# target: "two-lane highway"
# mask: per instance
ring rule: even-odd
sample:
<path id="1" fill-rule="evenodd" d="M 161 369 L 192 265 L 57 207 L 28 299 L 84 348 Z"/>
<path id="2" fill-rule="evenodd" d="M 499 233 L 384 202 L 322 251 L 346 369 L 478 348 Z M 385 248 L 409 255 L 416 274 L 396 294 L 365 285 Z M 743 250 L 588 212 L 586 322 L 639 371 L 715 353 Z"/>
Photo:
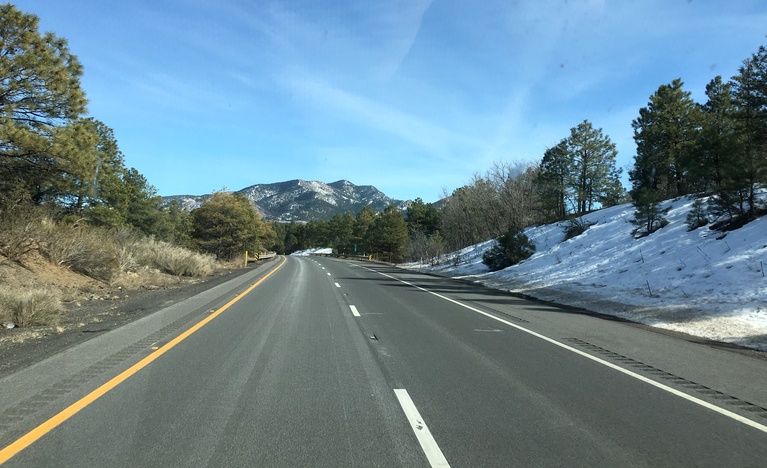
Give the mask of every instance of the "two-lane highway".
<path id="1" fill-rule="evenodd" d="M 174 335 L 150 344 L 144 354 L 104 370 L 74 391 L 81 402 L 77 412 L 61 416 L 66 395 L 48 404 L 46 421 L 35 422 L 21 439 L 14 434 L 36 417 L 32 414 L 0 434 L 8 466 L 445 466 L 649 466 L 762 466 L 767 458 L 767 418 L 757 410 L 766 405 L 767 362 L 650 332 L 644 329 L 526 301 L 467 284 L 373 264 L 330 259 L 289 257 L 267 276 L 265 271 L 252 279 L 258 285 L 234 299 L 243 288 L 223 292 L 217 305 Z M 32 393 L 57 383 L 38 378 Z M 0 382 L 10 388 L 20 387 L 13 375 Z M 106 392 L 96 390 L 113 376 L 117 379 Z M 115 329 L 113 342 L 126 333 Z M 149 360 L 135 369 L 140 358 Z"/>

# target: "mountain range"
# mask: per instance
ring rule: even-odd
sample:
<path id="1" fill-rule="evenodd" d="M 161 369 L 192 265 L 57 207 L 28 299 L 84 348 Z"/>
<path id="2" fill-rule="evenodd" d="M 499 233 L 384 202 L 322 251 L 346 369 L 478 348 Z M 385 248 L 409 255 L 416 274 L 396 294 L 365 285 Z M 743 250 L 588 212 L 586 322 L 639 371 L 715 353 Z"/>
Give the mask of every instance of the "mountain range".
<path id="1" fill-rule="evenodd" d="M 251 185 L 236 192 L 245 196 L 262 215 L 265 220 L 283 222 L 306 222 L 312 220 L 326 220 L 337 214 L 351 213 L 356 215 L 365 205 L 370 205 L 376 212 L 381 211 L 391 204 L 404 211 L 411 202 L 392 199 L 373 186 L 358 186 L 346 180 L 340 180 L 329 184 L 316 181 L 306 181 L 297 179 L 283 182 Z M 199 207 L 210 194 L 205 195 L 178 195 L 163 197 L 165 203 L 176 200 L 181 204 L 184 209 L 191 210 Z"/>

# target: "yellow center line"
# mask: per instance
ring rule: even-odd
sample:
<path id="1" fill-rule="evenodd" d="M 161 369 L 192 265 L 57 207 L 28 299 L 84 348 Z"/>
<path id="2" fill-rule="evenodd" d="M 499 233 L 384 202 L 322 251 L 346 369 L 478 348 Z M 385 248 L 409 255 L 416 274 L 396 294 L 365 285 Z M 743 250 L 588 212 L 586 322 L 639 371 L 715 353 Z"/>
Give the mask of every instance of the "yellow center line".
<path id="1" fill-rule="evenodd" d="M 87 406 L 135 374 L 207 324 L 249 293 L 284 265 L 287 258 L 283 258 L 280 264 L 240 294 L 219 309 L 143 359 L 63 410 L 39 425 L 0 451 L 0 464 L 4 463 Z"/>

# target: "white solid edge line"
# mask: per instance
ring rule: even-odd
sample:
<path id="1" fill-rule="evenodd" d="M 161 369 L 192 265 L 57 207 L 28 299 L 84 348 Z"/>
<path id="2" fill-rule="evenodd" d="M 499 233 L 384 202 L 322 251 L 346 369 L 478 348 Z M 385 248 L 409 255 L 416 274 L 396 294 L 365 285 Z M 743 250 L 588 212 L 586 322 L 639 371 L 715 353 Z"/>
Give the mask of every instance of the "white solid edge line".
<path id="1" fill-rule="evenodd" d="M 406 389 L 394 389 L 395 394 L 411 427 L 417 438 L 429 462 L 432 467 L 448 467 L 450 466 L 419 413 Z"/>
<path id="2" fill-rule="evenodd" d="M 339 283 L 335 282 L 337 283 L 334 283 L 337 288 L 340 288 L 341 287 Z"/>
<path id="3" fill-rule="evenodd" d="M 360 317 L 360 314 L 357 309 L 354 305 L 349 305 L 351 311 L 354 317 Z"/>
<path id="4" fill-rule="evenodd" d="M 500 318 L 455 300 L 400 279 L 372 269 L 366 268 L 371 271 L 395 280 L 475 312 L 519 330 L 598 363 L 672 394 L 711 410 L 767 434 L 767 426 L 700 399 L 629 370 L 599 358 L 533 331 Z"/>

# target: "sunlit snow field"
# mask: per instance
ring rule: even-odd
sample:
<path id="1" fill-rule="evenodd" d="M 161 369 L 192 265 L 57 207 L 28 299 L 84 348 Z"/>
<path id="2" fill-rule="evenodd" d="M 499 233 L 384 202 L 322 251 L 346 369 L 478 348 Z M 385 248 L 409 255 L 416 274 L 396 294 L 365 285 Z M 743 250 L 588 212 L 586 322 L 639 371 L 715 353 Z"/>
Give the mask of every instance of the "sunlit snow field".
<path id="1" fill-rule="evenodd" d="M 476 245 L 449 255 L 438 265 L 408 264 L 408 268 L 472 280 L 491 287 L 525 294 L 540 299 L 620 317 L 647 324 L 716 340 L 735 343 L 767 351 L 767 278 L 763 269 L 767 261 L 767 218 L 763 217 L 727 234 L 704 227 L 688 233 L 685 220 L 694 199 L 681 198 L 662 205 L 671 208 L 667 216 L 669 225 L 642 239 L 632 239 L 633 205 L 622 205 L 598 211 L 582 218 L 593 225 L 584 234 L 564 242 L 564 223 L 526 228 L 525 233 L 536 244 L 537 252 L 525 262 L 491 274 L 481 261 L 482 253 L 491 246 L 491 241 Z"/>

